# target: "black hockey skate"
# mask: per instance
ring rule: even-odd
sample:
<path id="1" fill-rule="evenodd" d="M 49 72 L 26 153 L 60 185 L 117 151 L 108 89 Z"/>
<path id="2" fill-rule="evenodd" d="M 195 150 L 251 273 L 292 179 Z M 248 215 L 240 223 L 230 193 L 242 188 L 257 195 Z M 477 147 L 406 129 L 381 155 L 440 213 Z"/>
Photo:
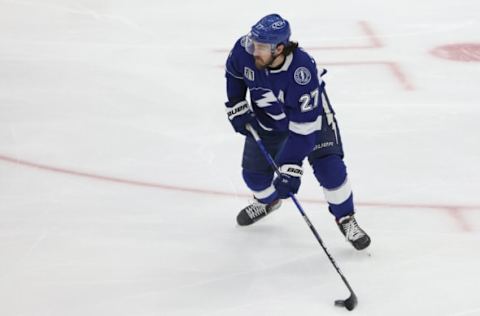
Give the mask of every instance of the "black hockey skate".
<path id="1" fill-rule="evenodd" d="M 337 224 L 342 233 L 346 238 L 354 247 L 354 248 L 358 250 L 362 250 L 366 248 L 370 245 L 371 241 L 370 237 L 368 236 L 362 228 L 360 228 L 355 218 L 353 213 L 341 218 L 337 222 Z"/>
<path id="2" fill-rule="evenodd" d="M 237 221 L 238 225 L 243 226 L 250 225 L 259 220 L 280 207 L 282 202 L 280 199 L 268 204 L 264 204 L 256 201 L 241 210 L 237 216 Z"/>

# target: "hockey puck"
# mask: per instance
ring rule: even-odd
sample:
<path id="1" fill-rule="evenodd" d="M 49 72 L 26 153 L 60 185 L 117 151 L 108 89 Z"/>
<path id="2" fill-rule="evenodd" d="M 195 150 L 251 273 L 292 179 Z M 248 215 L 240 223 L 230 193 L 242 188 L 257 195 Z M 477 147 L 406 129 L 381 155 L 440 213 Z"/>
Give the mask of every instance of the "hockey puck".
<path id="1" fill-rule="evenodd" d="M 345 301 L 343 300 L 336 300 L 335 302 L 335 306 L 344 307 L 345 307 Z"/>

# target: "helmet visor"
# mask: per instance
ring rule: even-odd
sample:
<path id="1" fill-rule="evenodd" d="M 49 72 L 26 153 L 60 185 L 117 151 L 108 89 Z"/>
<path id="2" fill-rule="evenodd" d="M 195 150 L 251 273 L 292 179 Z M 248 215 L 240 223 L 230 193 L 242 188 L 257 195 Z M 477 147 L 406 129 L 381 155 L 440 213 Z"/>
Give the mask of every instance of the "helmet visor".
<path id="1" fill-rule="evenodd" d="M 274 49 L 274 45 L 269 43 L 262 43 L 254 40 L 250 32 L 245 38 L 245 49 L 249 54 L 254 55 L 258 55 L 267 53 L 271 53 Z"/>

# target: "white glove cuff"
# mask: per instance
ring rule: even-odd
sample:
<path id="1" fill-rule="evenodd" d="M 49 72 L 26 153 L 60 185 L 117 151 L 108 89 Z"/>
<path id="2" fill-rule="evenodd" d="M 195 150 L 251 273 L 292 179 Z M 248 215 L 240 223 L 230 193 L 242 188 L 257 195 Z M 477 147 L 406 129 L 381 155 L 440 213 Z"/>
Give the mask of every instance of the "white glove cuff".
<path id="1" fill-rule="evenodd" d="M 280 167 L 279 170 L 282 174 L 285 174 L 294 177 L 301 177 L 303 174 L 303 169 L 301 166 L 292 164 L 285 164 Z"/>

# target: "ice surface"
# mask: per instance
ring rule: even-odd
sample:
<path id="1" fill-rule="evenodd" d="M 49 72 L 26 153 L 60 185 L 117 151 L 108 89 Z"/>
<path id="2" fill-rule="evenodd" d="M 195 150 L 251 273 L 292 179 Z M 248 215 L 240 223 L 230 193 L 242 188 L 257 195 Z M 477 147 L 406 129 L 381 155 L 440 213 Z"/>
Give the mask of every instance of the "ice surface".
<path id="1" fill-rule="evenodd" d="M 292 203 L 252 227 L 240 228 L 234 223 L 237 212 L 248 203 L 249 193 L 242 182 L 239 166 L 243 139 L 233 133 L 224 113 L 225 87 L 222 65 L 234 41 L 262 16 L 275 11 L 285 16 L 293 27 L 293 36 L 329 71 L 325 80 L 339 120 L 361 224 L 374 239 L 368 252 L 357 252 L 344 241 L 325 206 L 321 189 L 308 171 L 298 198 L 359 297 L 356 315 L 480 315 L 480 251 L 480 167 L 480 106 L 480 62 L 457 62 L 433 56 L 430 51 L 441 45 L 479 41 L 479 1 L 294 1 L 160 1 L 54 0 L 32 1 L 0 0 L 0 315 L 56 316 L 73 315 L 345 315 L 348 311 L 333 306 L 334 300 L 347 298 L 349 294 Z"/>

